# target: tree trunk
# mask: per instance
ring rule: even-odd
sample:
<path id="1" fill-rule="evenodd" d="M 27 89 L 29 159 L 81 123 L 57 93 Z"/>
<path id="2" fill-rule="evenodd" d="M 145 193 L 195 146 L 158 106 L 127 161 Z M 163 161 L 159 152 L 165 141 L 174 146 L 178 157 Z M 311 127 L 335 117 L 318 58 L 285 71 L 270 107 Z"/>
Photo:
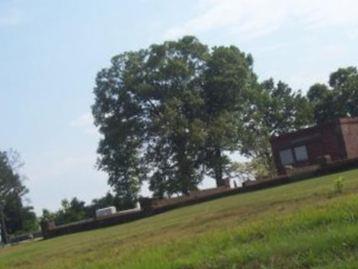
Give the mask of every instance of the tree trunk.
<path id="1" fill-rule="evenodd" d="M 7 244 L 8 242 L 8 237 L 6 228 L 4 212 L 2 208 L 0 208 L 0 213 L 1 229 L 1 239 L 2 243 Z"/>
<path id="2" fill-rule="evenodd" d="M 225 183 L 223 179 L 223 175 L 222 162 L 221 150 L 220 148 L 216 148 L 215 151 L 215 163 L 216 161 L 215 168 L 215 178 L 217 187 L 219 187 L 225 185 Z"/>

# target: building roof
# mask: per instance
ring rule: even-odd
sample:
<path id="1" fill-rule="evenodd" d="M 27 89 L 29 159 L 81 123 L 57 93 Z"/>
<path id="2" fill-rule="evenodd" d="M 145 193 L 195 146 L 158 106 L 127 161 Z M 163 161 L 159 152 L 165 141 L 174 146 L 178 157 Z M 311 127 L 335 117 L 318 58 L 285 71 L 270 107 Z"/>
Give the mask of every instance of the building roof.
<path id="1" fill-rule="evenodd" d="M 296 131 L 285 133 L 277 136 L 277 135 L 272 136 L 270 140 L 272 142 L 276 141 L 280 139 L 294 138 L 300 136 L 311 134 L 316 132 L 324 127 L 335 124 L 336 125 L 348 124 L 353 123 L 357 123 L 358 125 L 358 117 L 352 117 L 354 118 L 346 117 L 345 118 L 341 118 L 323 123 L 318 125 L 313 126 L 300 129 Z"/>

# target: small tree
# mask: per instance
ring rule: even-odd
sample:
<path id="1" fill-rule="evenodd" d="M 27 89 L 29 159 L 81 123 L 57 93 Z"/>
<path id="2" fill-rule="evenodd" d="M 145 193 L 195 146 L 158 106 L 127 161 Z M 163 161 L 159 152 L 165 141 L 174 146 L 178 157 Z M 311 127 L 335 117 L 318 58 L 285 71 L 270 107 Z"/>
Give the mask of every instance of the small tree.
<path id="1" fill-rule="evenodd" d="M 19 158 L 18 154 L 12 151 L 8 152 L 0 152 L 0 210 L 1 230 L 1 234 L 2 242 L 8 243 L 8 238 L 6 224 L 5 208 L 7 203 L 7 200 L 15 196 L 20 197 L 27 193 L 26 187 L 22 184 L 21 177 L 16 170 L 20 165 Z"/>
<path id="2" fill-rule="evenodd" d="M 22 197 L 15 193 L 13 193 L 7 197 L 5 204 L 4 211 L 4 215 L 6 216 L 5 223 L 8 233 L 11 234 L 30 232 L 34 231 L 38 229 L 38 224 L 37 220 L 36 215 L 33 211 L 33 207 L 29 206 L 24 206 Z"/>
<path id="3" fill-rule="evenodd" d="M 80 201 L 78 198 L 74 197 L 69 202 L 66 198 L 61 201 L 61 207 L 58 211 L 54 212 L 50 212 L 49 210 L 45 209 L 43 209 L 41 220 L 42 221 L 54 221 L 57 225 L 61 224 L 60 225 L 69 223 L 82 220 L 88 217 L 92 217 L 92 216 L 89 211 L 89 207 L 85 206 L 85 202 L 84 201 Z"/>
<path id="4" fill-rule="evenodd" d="M 334 182 L 334 192 L 338 194 L 343 192 L 344 180 L 345 179 L 341 176 L 337 178 Z"/>

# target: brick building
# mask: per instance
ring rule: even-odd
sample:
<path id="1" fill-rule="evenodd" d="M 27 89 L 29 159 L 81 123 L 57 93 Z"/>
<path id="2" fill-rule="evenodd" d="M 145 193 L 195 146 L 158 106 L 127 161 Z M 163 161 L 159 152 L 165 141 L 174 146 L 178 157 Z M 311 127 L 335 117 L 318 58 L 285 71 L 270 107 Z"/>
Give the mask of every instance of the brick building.
<path id="1" fill-rule="evenodd" d="M 291 166 L 295 168 L 303 167 L 317 164 L 318 161 L 324 157 L 333 161 L 354 158 L 358 157 L 358 117 L 354 118 L 341 118 L 335 121 L 329 122 L 323 124 L 274 137 L 271 138 L 271 145 L 275 164 L 279 174 L 285 174 L 286 172 L 285 166 Z"/>

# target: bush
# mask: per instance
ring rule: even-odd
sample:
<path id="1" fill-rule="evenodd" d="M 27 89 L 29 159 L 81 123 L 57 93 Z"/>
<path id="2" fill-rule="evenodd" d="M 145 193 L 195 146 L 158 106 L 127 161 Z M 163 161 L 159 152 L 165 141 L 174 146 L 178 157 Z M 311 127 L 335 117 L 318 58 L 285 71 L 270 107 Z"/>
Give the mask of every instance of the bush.
<path id="1" fill-rule="evenodd" d="M 344 183 L 343 185 L 344 178 L 341 176 L 337 178 L 334 182 L 334 192 L 337 193 L 342 193 L 343 189 L 343 187 Z"/>

